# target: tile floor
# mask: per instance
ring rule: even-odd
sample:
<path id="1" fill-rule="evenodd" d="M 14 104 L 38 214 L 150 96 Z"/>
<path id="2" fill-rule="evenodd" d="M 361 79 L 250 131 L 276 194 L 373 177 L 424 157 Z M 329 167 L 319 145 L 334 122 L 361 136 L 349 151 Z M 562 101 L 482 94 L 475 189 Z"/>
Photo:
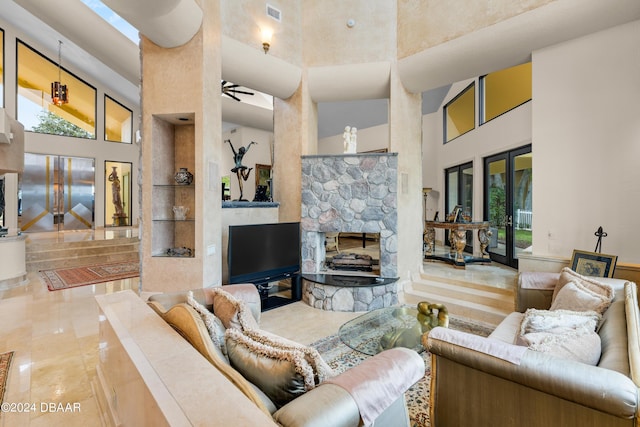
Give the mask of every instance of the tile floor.
<path id="1" fill-rule="evenodd" d="M 25 407 L 34 411 L 29 413 L 5 412 L 0 413 L 0 427 L 33 426 L 53 427 L 94 426 L 101 425 L 98 408 L 92 388 L 98 356 L 98 310 L 94 296 L 129 289 L 138 291 L 139 279 L 128 279 L 52 292 L 49 292 L 36 273 L 28 273 L 28 283 L 8 289 L 0 289 L 0 352 L 15 351 L 4 399 L 4 403 L 16 403 L 15 409 L 23 408 L 21 404 L 29 404 Z M 263 313 L 261 323 L 263 328 L 291 339 L 307 344 L 336 332 L 341 324 L 359 313 L 339 313 L 317 310 L 299 302 Z M 68 232 L 63 235 L 32 236 L 33 239 L 61 239 L 115 238 L 119 233 L 110 230 L 95 233 L 92 237 L 75 232 Z M 424 266 L 432 272 L 454 270 L 443 264 L 428 263 Z M 77 409 L 70 412 L 61 412 L 59 404 L 63 404 L 62 409 Z M 129 234 L 137 231 L 129 229 L 120 232 Z"/>

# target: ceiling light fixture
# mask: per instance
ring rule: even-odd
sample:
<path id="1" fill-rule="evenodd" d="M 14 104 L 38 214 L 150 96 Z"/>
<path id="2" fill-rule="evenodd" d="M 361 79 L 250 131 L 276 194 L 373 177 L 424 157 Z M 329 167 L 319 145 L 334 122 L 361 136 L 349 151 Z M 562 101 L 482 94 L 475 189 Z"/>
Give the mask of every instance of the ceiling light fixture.
<path id="1" fill-rule="evenodd" d="M 58 40 L 59 44 L 58 53 L 58 80 L 51 83 L 51 93 L 52 103 L 58 106 L 69 103 L 68 95 L 69 95 L 68 91 L 67 86 L 61 83 L 61 51 L 62 41 Z"/>
<path id="2" fill-rule="evenodd" d="M 267 29 L 263 29 L 262 32 L 262 44 L 265 55 L 269 51 L 272 37 L 273 34 L 271 30 Z"/>

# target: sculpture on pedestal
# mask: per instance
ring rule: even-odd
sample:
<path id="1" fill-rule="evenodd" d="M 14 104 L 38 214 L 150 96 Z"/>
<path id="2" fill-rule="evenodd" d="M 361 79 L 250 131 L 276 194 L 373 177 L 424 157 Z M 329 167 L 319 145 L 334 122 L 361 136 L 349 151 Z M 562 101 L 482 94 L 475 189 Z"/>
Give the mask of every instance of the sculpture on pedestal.
<path id="1" fill-rule="evenodd" d="M 247 181 L 251 171 L 254 168 L 248 168 L 242 164 L 243 157 L 248 151 L 251 145 L 257 143 L 252 141 L 245 147 L 240 147 L 237 152 L 229 139 L 224 141 L 229 144 L 232 150 L 234 157 L 235 166 L 230 171 L 235 172 L 239 183 L 240 195 L 237 201 L 249 201 L 243 198 L 243 181 Z"/>
<path id="2" fill-rule="evenodd" d="M 343 134 L 344 144 L 344 153 L 355 154 L 357 151 L 357 128 L 348 126 L 346 126 Z"/>
<path id="3" fill-rule="evenodd" d="M 112 202 L 116 211 L 112 217 L 114 226 L 126 225 L 126 214 L 123 213 L 123 206 L 121 196 L 121 187 L 119 178 L 117 172 L 117 167 L 113 165 L 112 171 L 108 177 L 108 179 L 111 183 L 112 189 Z"/>

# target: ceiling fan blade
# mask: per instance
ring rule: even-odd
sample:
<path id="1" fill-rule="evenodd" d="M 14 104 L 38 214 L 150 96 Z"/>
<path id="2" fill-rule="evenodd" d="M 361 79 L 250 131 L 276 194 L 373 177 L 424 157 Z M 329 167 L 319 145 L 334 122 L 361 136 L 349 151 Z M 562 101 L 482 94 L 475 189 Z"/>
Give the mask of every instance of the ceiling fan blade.
<path id="1" fill-rule="evenodd" d="M 255 95 L 253 94 L 255 93 L 243 91 L 237 90 L 233 90 L 232 92 L 236 94 Z"/>
<path id="2" fill-rule="evenodd" d="M 224 94 L 235 100 L 239 102 L 241 102 L 241 100 L 239 98 L 228 92 L 224 92 Z"/>

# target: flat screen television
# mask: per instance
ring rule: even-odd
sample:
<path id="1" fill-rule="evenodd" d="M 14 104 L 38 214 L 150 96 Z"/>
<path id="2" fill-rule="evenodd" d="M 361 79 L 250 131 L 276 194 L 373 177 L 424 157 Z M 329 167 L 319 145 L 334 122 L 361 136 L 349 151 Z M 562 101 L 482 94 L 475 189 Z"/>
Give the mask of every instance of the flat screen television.
<path id="1" fill-rule="evenodd" d="M 260 224 L 229 226 L 228 252 L 228 263 L 229 283 L 253 283 L 258 285 L 286 278 L 300 271 L 300 223 L 296 222 L 284 223 Z"/>

